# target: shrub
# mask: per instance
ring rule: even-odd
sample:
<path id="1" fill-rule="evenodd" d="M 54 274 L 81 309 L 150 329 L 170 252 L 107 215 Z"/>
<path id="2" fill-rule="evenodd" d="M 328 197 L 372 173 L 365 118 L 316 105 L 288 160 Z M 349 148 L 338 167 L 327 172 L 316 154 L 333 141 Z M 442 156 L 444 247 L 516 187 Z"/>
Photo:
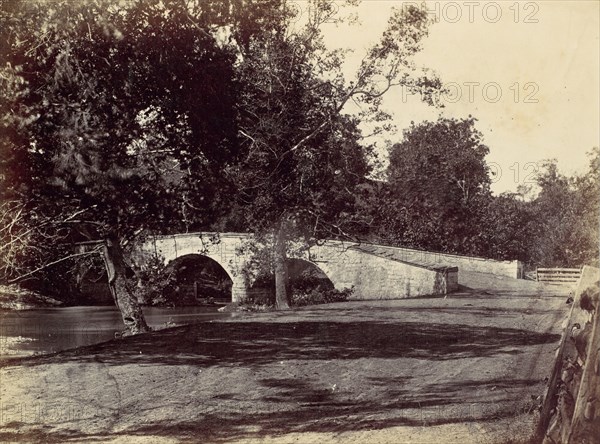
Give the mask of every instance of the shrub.
<path id="1" fill-rule="evenodd" d="M 354 291 L 354 287 L 350 288 L 346 288 L 340 291 L 332 288 L 315 287 L 311 289 L 298 290 L 298 289 L 292 291 L 292 305 L 297 306 L 302 306 L 347 301 L 350 296 Z"/>
<path id="2" fill-rule="evenodd" d="M 310 273 L 291 280 L 290 285 L 291 289 L 290 296 L 290 301 L 292 306 L 302 306 L 347 301 L 350 296 L 354 291 L 354 287 L 341 290 L 336 290 L 330 281 Z M 265 274 L 256 279 L 255 283 L 249 291 L 245 300 L 240 303 L 241 306 L 251 311 L 263 311 L 275 307 L 274 276 Z"/>

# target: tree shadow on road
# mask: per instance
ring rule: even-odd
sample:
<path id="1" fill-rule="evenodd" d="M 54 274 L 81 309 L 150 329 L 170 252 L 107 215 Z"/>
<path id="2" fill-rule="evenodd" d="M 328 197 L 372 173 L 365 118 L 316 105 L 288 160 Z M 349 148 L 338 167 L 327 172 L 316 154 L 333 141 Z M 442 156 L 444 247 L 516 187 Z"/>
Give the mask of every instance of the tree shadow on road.
<path id="1" fill-rule="evenodd" d="M 369 393 L 364 395 L 359 391 L 339 392 L 319 378 L 307 375 L 296 377 L 271 376 L 265 370 L 266 377 L 259 377 L 256 401 L 261 408 L 253 408 L 253 402 L 243 393 L 225 388 L 209 399 L 213 408 L 204 408 L 200 399 L 197 407 L 181 406 L 184 416 L 174 413 L 165 416 L 161 402 L 149 402 L 143 421 L 118 432 L 100 436 L 86 434 L 86 429 L 38 430 L 26 440 L 44 442 L 99 441 L 123 435 L 176 437 L 188 442 L 216 442 L 253 437 L 275 436 L 288 433 L 364 431 L 399 426 L 422 426 L 456 422 L 465 423 L 512 417 L 517 412 L 506 406 L 521 398 L 520 392 L 540 381 L 514 379 L 474 381 L 461 381 L 454 384 L 425 385 L 416 390 L 410 386 L 412 377 L 371 377 L 364 386 Z M 311 321 L 307 322 L 223 322 L 203 323 L 154 332 L 45 356 L 8 360 L 1 364 L 31 367 L 53 363 L 102 363 L 106 366 L 129 364 L 171 366 L 221 367 L 226 373 L 228 367 L 255 368 L 284 361 L 312 363 L 366 359 L 392 359 L 413 358 L 439 362 L 467 358 L 491 357 L 524 353 L 523 348 L 558 342 L 559 335 L 509 328 L 414 322 L 377 322 L 369 320 L 360 322 Z M 20 439 L 18 433 L 0 433 L 0 439 Z M 476 403 L 479 411 L 468 410 L 470 401 Z M 148 420 L 154 417 L 170 420 Z"/>
<path id="2" fill-rule="evenodd" d="M 75 362 L 79 363 L 90 362 L 120 365 L 129 363 L 140 364 L 219 366 L 244 366 L 265 364 L 290 359 L 326 360 L 372 358 L 415 358 L 433 360 L 485 357 L 506 353 L 516 353 L 519 347 L 553 343 L 560 339 L 560 335 L 508 328 L 413 322 L 310 322 L 222 322 L 194 324 L 65 351 L 46 356 L 6 359 L 0 366 L 16 365 L 29 366 L 51 363 Z"/>
<path id="3" fill-rule="evenodd" d="M 491 389 L 520 391 L 540 381 L 524 379 L 510 379 L 475 381 L 465 381 L 455 384 L 433 384 L 416 391 L 409 388 L 410 378 L 373 378 L 373 384 L 394 388 L 378 399 L 352 399 L 335 396 L 333 391 L 317 387 L 309 381 L 289 378 L 270 378 L 261 380 L 265 388 L 274 389 L 276 394 L 264 397 L 261 401 L 270 401 L 270 408 L 262 411 L 247 409 L 199 412 L 194 418 L 176 416 L 164 421 L 141 422 L 118 432 L 95 435 L 76 430 L 40 431 L 25 435 L 28 441 L 39 442 L 100 442 L 120 436 L 176 437 L 180 442 L 222 442 L 254 438 L 276 437 L 291 433 L 335 433 L 369 431 L 399 426 L 422 427 L 454 423 L 473 424 L 484 421 L 494 421 L 514 416 L 516 412 L 505 405 L 499 409 L 492 400 L 479 399 L 481 391 Z M 0 433 L 0 440 L 14 440 L 18 435 L 11 433 Z M 160 411 L 165 405 L 156 405 L 151 410 Z M 277 403 L 288 404 L 286 409 Z M 288 407 L 290 402 L 296 405 L 292 408 Z M 481 429 L 474 429 L 475 434 Z"/>

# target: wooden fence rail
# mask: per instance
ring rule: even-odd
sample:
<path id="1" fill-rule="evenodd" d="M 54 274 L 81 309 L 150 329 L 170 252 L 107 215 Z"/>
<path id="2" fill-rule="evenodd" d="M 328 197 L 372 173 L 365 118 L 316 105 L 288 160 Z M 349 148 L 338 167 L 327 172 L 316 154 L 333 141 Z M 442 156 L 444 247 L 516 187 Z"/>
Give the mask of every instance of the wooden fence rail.
<path id="1" fill-rule="evenodd" d="M 557 284 L 575 284 L 578 282 L 581 275 L 581 268 L 537 268 L 536 272 L 537 276 L 537 281 L 550 283 Z"/>
<path id="2" fill-rule="evenodd" d="M 585 359 L 581 382 L 574 410 L 568 442 L 569 444 L 594 443 L 600 442 L 600 323 L 598 318 L 600 311 L 598 305 L 598 299 L 596 296 L 595 305 L 595 312 L 592 319 L 591 337 L 588 338 L 588 343 L 584 355 Z"/>
<path id="3" fill-rule="evenodd" d="M 546 394 L 541 410 L 534 443 L 553 444 L 557 443 L 568 444 L 600 444 L 600 291 L 599 287 L 600 269 L 586 266 L 582 271 L 582 275 L 574 295 L 574 299 L 556 357 L 555 365 L 550 376 Z"/>

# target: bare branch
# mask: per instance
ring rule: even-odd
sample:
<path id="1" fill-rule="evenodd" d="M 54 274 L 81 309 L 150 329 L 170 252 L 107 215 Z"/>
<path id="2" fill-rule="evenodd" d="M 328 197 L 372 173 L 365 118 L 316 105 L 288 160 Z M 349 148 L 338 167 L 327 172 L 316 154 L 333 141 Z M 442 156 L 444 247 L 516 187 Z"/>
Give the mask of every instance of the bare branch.
<path id="1" fill-rule="evenodd" d="M 62 258 L 46 264 L 35 269 L 25 274 L 13 279 L 8 281 L 9 284 L 17 283 L 32 275 L 41 271 L 49 267 L 68 260 L 78 257 L 87 256 L 100 252 L 100 249 L 95 249 L 88 252 L 76 253 L 66 256 Z"/>

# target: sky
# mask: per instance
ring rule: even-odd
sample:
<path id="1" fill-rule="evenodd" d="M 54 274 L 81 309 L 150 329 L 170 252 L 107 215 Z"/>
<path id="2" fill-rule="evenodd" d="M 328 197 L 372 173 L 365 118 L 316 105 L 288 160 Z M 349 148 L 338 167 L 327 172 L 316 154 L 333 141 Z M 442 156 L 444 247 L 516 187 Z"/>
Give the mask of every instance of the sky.
<path id="1" fill-rule="evenodd" d="M 541 160 L 556 157 L 561 172 L 570 175 L 586 171 L 588 164 L 587 152 L 599 145 L 600 101 L 599 59 L 600 1 L 514 1 L 425 1 L 430 17 L 437 20 L 416 59 L 417 64 L 434 70 L 448 89 L 450 94 L 442 98 L 445 106 L 442 110 L 430 107 L 400 90 L 389 92 L 384 101 L 385 108 L 393 114 L 398 133 L 386 136 L 391 141 L 401 141 L 403 129 L 409 126 L 411 121 L 436 120 L 439 116 L 461 118 L 471 115 L 479 120 L 475 126 L 484 135 L 484 143 L 491 149 L 486 161 L 494 173 L 492 188 L 493 192 L 515 191 L 519 184 L 533 182 Z M 353 49 L 345 69 L 349 76 L 368 47 L 377 41 L 387 22 L 391 8 L 414 2 L 387 0 L 365 0 L 358 7 L 342 10 L 358 14 L 359 24 L 328 25 L 324 30 L 326 43 L 331 48 Z M 301 8 L 306 6 L 301 0 L 296 3 Z"/>

